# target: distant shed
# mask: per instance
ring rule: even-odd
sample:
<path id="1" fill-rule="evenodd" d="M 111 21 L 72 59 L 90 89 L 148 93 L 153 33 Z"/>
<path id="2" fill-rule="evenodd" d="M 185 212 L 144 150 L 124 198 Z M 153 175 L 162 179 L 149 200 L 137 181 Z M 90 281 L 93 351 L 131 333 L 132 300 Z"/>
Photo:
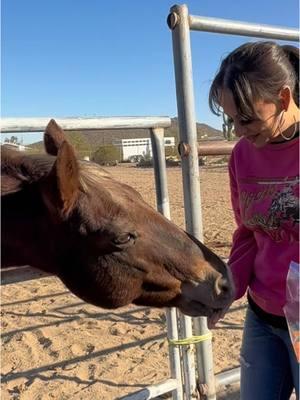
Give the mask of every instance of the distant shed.
<path id="1" fill-rule="evenodd" d="M 123 161 L 136 161 L 140 158 L 146 155 L 152 157 L 151 138 L 133 138 L 131 139 L 121 139 L 113 141 L 113 145 L 117 146 L 121 148 L 122 158 Z M 164 137 L 165 147 L 175 147 L 175 137 Z"/>

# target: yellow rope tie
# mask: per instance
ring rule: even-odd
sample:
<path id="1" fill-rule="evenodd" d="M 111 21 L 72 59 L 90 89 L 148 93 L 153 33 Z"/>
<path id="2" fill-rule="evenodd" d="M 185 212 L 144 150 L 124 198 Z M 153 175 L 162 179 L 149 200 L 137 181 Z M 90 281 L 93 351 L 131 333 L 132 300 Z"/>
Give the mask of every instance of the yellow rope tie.
<path id="1" fill-rule="evenodd" d="M 208 340 L 212 338 L 212 334 L 211 332 L 207 332 L 209 333 L 203 335 L 197 336 L 191 336 L 190 338 L 178 339 L 179 340 L 172 339 L 168 339 L 169 344 L 173 346 L 184 346 L 199 343 Z"/>

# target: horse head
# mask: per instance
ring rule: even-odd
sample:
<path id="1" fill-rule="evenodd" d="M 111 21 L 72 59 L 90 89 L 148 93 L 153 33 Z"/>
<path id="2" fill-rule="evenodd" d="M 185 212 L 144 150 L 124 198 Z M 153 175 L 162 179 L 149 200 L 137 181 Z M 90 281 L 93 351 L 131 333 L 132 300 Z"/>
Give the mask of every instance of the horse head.
<path id="1" fill-rule="evenodd" d="M 46 128 L 44 139 L 47 156 L 21 155 L 11 151 L 4 151 L 2 158 L 3 184 L 4 190 L 1 204 L 7 204 L 7 214 L 2 237 L 7 247 L 8 258 L 5 263 L 5 249 L 3 249 L 4 265 L 28 264 L 55 273 L 73 293 L 89 303 L 106 308 L 115 308 L 131 303 L 158 307 L 177 306 L 185 313 L 192 316 L 205 315 L 209 316 L 215 311 L 225 307 L 232 301 L 233 295 L 232 281 L 226 264 L 204 245 L 178 227 L 147 204 L 136 190 L 114 179 L 96 164 L 78 160 L 62 129 L 52 119 Z M 17 220 L 12 214 L 20 201 Z M 13 256 L 18 251 L 18 258 Z"/>

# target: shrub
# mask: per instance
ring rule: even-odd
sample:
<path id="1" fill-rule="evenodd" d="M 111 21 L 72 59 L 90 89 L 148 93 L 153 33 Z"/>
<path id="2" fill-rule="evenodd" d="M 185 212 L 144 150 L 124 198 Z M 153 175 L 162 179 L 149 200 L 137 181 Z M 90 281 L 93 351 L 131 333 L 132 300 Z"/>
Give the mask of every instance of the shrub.
<path id="1" fill-rule="evenodd" d="M 136 164 L 137 167 L 153 167 L 153 158 L 146 156 L 142 156 L 138 161 Z"/>
<path id="2" fill-rule="evenodd" d="M 104 146 L 100 146 L 92 155 L 91 161 L 95 162 L 101 165 L 117 165 L 120 160 L 120 149 L 116 147 L 113 145 L 106 145 Z"/>
<path id="3" fill-rule="evenodd" d="M 165 149 L 165 154 L 166 158 L 173 157 L 173 158 L 177 158 L 179 159 L 180 157 L 176 146 L 166 146 Z"/>
<path id="4" fill-rule="evenodd" d="M 90 146 L 86 139 L 85 138 L 80 132 L 75 131 L 71 133 L 67 133 L 67 137 L 69 142 L 71 143 L 75 150 L 78 157 L 82 159 L 85 157 L 90 157 L 91 151 Z"/>

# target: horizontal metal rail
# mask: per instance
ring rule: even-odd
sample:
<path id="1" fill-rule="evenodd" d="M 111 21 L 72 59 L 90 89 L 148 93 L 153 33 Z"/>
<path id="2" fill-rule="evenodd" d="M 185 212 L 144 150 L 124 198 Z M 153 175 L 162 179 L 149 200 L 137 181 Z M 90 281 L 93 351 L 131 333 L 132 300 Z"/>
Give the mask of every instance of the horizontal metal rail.
<path id="1" fill-rule="evenodd" d="M 221 140 L 223 141 L 205 142 L 198 142 L 197 146 L 198 148 L 198 156 L 205 156 L 224 155 L 230 155 L 233 149 L 237 142 L 235 141 L 231 141 Z"/>
<path id="2" fill-rule="evenodd" d="M 1 269 L 1 285 L 5 285 L 20 282 L 43 278 L 44 277 L 50 276 L 52 275 L 36 268 L 27 265 L 25 266 L 15 266 Z"/>
<path id="3" fill-rule="evenodd" d="M 215 375 L 217 388 L 219 389 L 220 386 L 225 386 L 234 383 L 238 382 L 240 379 L 240 367 L 236 367 L 236 368 L 231 369 L 220 373 Z"/>
<path id="4" fill-rule="evenodd" d="M 178 382 L 174 379 L 167 379 L 166 381 L 156 384 L 151 385 L 141 390 L 131 394 L 130 394 L 117 399 L 120 400 L 145 400 L 152 399 L 156 398 L 156 397 L 169 392 L 177 388 Z"/>
<path id="5" fill-rule="evenodd" d="M 226 155 L 230 155 L 237 141 L 216 140 L 218 141 L 208 141 L 198 142 L 197 144 L 198 156 L 203 156 Z M 178 152 L 182 158 L 188 156 L 190 152 L 190 146 L 184 142 L 180 142 L 178 146 Z"/>
<path id="6" fill-rule="evenodd" d="M 284 27 L 259 24 L 223 19 L 208 17 L 189 15 L 189 26 L 191 30 L 236 35 L 257 37 L 260 38 L 274 39 L 290 41 L 299 41 L 299 29 L 289 28 Z"/>
<path id="7" fill-rule="evenodd" d="M 146 117 L 104 117 L 82 118 L 55 118 L 56 122 L 65 130 L 88 130 L 111 129 L 123 129 L 162 128 L 171 127 L 171 120 L 169 117 L 161 116 L 148 116 Z M 52 117 L 44 117 L 40 118 L 1 118 L 1 133 L 32 132 L 40 132 L 45 130 L 45 128 Z"/>

